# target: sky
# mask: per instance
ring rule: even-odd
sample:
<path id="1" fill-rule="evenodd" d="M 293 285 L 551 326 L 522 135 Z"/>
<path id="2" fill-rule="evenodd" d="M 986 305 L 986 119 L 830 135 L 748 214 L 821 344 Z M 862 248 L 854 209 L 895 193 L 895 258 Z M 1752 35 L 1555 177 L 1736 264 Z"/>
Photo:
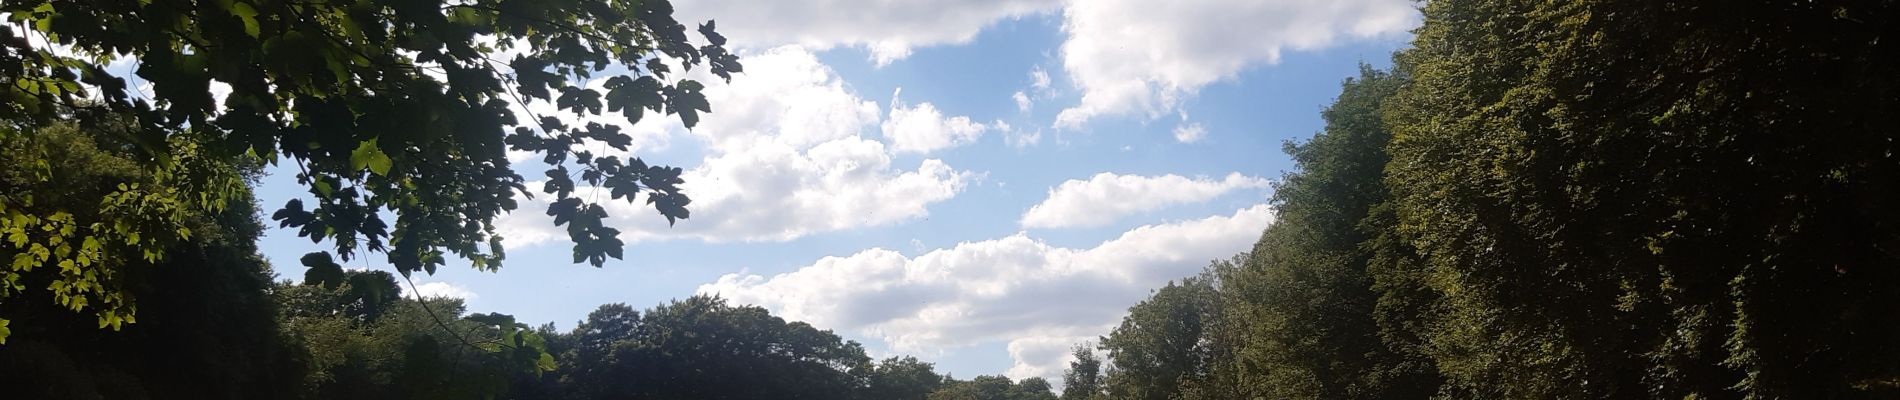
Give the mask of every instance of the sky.
<path id="1" fill-rule="evenodd" d="M 951 2 L 928 0 L 676 0 L 677 19 L 690 25 L 714 19 L 746 68 L 729 83 L 699 75 L 714 110 L 690 131 L 674 120 L 594 120 L 624 125 L 637 138 L 633 153 L 648 162 L 683 167 L 693 216 L 672 226 L 644 204 L 618 204 L 608 223 L 622 231 L 626 257 L 599 268 L 571 262 L 571 243 L 544 213 L 544 197 L 497 221 L 509 253 L 500 272 L 476 271 L 460 260 L 414 282 L 424 295 L 463 297 L 472 311 L 510 313 L 523 321 L 569 329 L 601 304 L 624 303 L 641 309 L 698 294 L 714 294 L 862 342 L 873 357 L 914 355 L 959 378 L 999 374 L 1018 379 L 1040 376 L 1058 383 L 1072 346 L 1108 334 L 1130 307 L 1167 282 L 1197 273 L 1211 261 L 1246 251 L 1272 221 L 1271 182 L 1293 167 L 1282 143 L 1311 137 L 1323 127 L 1319 114 L 1362 63 L 1384 68 L 1392 52 L 1406 45 L 1420 17 L 1410 0 L 980 0 Z M 271 229 L 260 245 L 282 280 L 302 277 L 301 254 L 328 249 L 285 229 Z M 266 213 L 305 193 L 289 173 L 274 169 L 257 192 Z M 528 153 L 510 154 L 518 172 L 532 180 L 548 167 Z M 379 257 L 359 257 L 350 267 L 394 271 Z"/>

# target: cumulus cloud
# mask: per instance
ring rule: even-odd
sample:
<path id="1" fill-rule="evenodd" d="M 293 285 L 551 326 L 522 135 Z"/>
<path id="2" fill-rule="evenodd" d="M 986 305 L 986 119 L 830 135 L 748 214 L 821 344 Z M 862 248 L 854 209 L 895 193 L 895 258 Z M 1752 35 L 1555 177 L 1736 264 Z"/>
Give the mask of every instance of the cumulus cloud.
<path id="1" fill-rule="evenodd" d="M 1262 188 L 1269 186 L 1268 180 L 1233 173 L 1220 180 L 1201 178 L 1192 179 L 1172 174 L 1160 176 L 1120 175 L 1106 172 L 1095 175 L 1088 180 L 1069 180 L 1050 190 L 1047 198 L 1024 213 L 1020 223 L 1026 228 L 1057 228 L 1098 226 L 1108 224 L 1123 216 L 1175 205 L 1205 201 L 1237 189 Z"/>
<path id="2" fill-rule="evenodd" d="M 1206 133 L 1204 127 L 1198 123 L 1183 123 L 1174 128 L 1173 133 L 1176 140 L 1181 143 L 1191 143 L 1196 142 L 1205 137 Z"/>
<path id="3" fill-rule="evenodd" d="M 622 231 L 621 239 L 631 241 L 689 237 L 711 242 L 788 240 L 815 233 L 891 224 L 928 216 L 927 206 L 953 197 L 977 178 L 975 174 L 957 170 L 937 159 L 925 159 L 908 166 L 893 163 L 893 147 L 861 136 L 862 131 L 880 126 L 880 106 L 851 92 L 831 69 L 820 63 L 812 53 L 798 48 L 779 48 L 746 58 L 747 75 L 728 84 L 710 78 L 705 93 L 715 108 L 689 135 L 707 146 L 703 162 L 684 172 L 682 189 L 691 196 L 693 217 L 672 226 L 643 203 L 603 201 L 612 216 L 607 223 Z M 548 196 L 539 196 L 497 223 L 511 248 L 565 238 L 565 233 L 543 214 Z M 905 112 L 935 113 L 935 109 L 920 105 Z M 579 188 L 580 196 L 590 196 L 597 188 Z M 958 118 L 937 118 L 955 124 Z M 530 182 L 528 187 L 539 188 L 540 182 Z"/>
<path id="4" fill-rule="evenodd" d="M 901 100 L 901 87 L 893 93 L 889 119 L 883 122 L 882 129 L 885 136 L 890 139 L 892 149 L 898 152 L 925 153 L 975 142 L 989 127 L 980 123 L 975 123 L 965 116 L 946 117 L 930 103 L 923 103 L 910 107 Z"/>
<path id="5" fill-rule="evenodd" d="M 1069 35 L 1062 47 L 1063 65 L 1075 87 L 1082 92 L 1080 103 L 1057 114 L 1056 127 L 1077 128 L 1096 116 L 1130 113 L 1156 118 L 1178 107 L 1183 97 L 1210 83 L 1231 77 L 1249 65 L 1278 62 L 1283 51 L 1317 49 L 1348 39 L 1402 34 L 1418 24 L 1419 16 L 1412 0 L 1259 0 L 1255 1 L 1179 0 L 1160 5 L 1148 0 L 1073 0 L 1065 8 L 1063 30 Z"/>
<path id="6" fill-rule="evenodd" d="M 466 300 L 472 300 L 478 297 L 477 294 L 465 287 L 446 282 L 427 282 L 415 286 L 416 293 L 425 298 L 454 298 Z"/>
<path id="7" fill-rule="evenodd" d="M 1017 91 L 1012 95 L 1012 99 L 1020 112 L 1028 112 L 1033 105 L 1031 99 L 1022 91 Z"/>
<path id="8" fill-rule="evenodd" d="M 897 352 L 931 354 L 958 347 L 986 343 L 1006 343 L 1013 362 L 1007 374 L 1018 379 L 1033 376 L 1053 378 L 1068 360 L 1068 346 L 1107 333 L 1133 304 L 1141 300 L 1150 289 L 1197 272 L 1208 262 L 1245 250 L 1274 217 L 1268 205 L 1258 205 L 1226 215 L 1136 228 L 1088 249 L 1056 247 L 1022 233 L 998 239 L 962 243 L 909 258 L 893 250 L 873 248 L 844 257 L 826 257 L 797 270 L 768 277 L 754 274 L 728 274 L 698 288 L 698 293 L 719 294 L 740 303 L 759 304 L 788 319 L 806 321 L 818 326 L 880 338 Z"/>
<path id="9" fill-rule="evenodd" d="M 865 48 L 879 66 L 908 56 L 913 48 L 934 45 L 968 43 L 983 29 L 999 20 L 1054 10 L 1060 5 L 1060 0 L 990 0 L 950 1 L 918 0 L 820 0 L 788 1 L 694 0 L 674 3 L 679 20 L 697 22 L 711 19 L 717 21 L 721 33 L 730 39 L 732 45 L 744 48 L 768 48 L 783 45 L 799 45 L 818 50 L 841 46 Z"/>

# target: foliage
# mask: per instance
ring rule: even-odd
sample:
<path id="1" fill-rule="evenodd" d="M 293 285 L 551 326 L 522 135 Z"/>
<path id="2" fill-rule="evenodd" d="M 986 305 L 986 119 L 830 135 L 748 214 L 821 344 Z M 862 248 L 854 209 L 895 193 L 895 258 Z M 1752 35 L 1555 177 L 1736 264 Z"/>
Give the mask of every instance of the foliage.
<path id="1" fill-rule="evenodd" d="M 219 209 L 240 188 L 227 174 L 197 165 L 243 159 L 292 163 L 316 204 L 291 199 L 271 219 L 315 241 L 330 240 L 345 261 L 362 251 L 383 252 L 399 273 L 432 272 L 452 253 L 480 269 L 499 269 L 504 253 L 492 221 L 531 193 L 504 156 L 508 149 L 538 153 L 549 166 L 542 191 L 553 198 L 547 211 L 575 242 L 573 260 L 598 265 L 623 255 L 618 232 L 601 224 L 607 213 L 595 198 L 578 196 L 575 179 L 608 192 L 610 200 L 635 201 L 638 194 L 671 222 L 688 216 L 678 168 L 652 166 L 625 154 L 632 139 L 616 127 L 592 121 L 607 111 L 637 122 L 651 112 L 677 116 L 690 129 L 709 108 L 699 82 L 679 78 L 683 71 L 702 67 L 724 80 L 742 69 L 710 21 L 697 29 L 708 44 L 695 47 L 665 0 L 477 0 L 450 4 L 387 0 L 308 2 L 270 0 L 22 0 L 0 4 L 0 88 L 0 122 L 15 136 L 30 136 L 52 121 L 73 120 L 88 130 L 124 121 L 123 143 L 138 152 L 113 168 L 144 171 L 159 178 L 152 185 L 101 186 L 99 205 L 54 210 L 34 205 L 58 202 L 36 188 L 8 190 L 0 205 L 7 252 L 16 270 L 57 267 L 71 276 L 48 287 L 70 308 L 94 307 L 102 325 L 129 323 L 134 308 L 113 277 L 134 261 L 155 262 L 169 242 L 190 238 L 180 214 L 192 209 Z M 46 163 L 9 163 L 27 186 L 59 178 Z M 104 70 L 116 57 L 132 61 L 149 95 Z M 517 117 L 530 100 L 554 103 L 558 114 Z M 601 90 L 578 84 L 610 72 Z M 25 289 L 8 279 L 0 299 Z"/>
<path id="2" fill-rule="evenodd" d="M 1009 378 L 1001 376 L 980 376 L 968 381 L 951 381 L 942 388 L 928 395 L 927 400 L 1055 400 L 1056 396 L 1047 382 L 1041 378 L 1027 378 L 1020 382 L 1014 382 Z"/>
<path id="3" fill-rule="evenodd" d="M 283 313 L 293 317 L 314 317 L 341 316 L 343 321 L 353 326 L 373 323 L 392 306 L 401 299 L 401 290 L 393 276 L 386 271 L 343 271 L 339 265 L 336 277 L 327 281 L 306 279 L 307 283 L 302 285 L 280 284 L 274 288 Z M 328 260 L 322 253 L 310 253 L 319 257 L 305 256 L 309 258 Z"/>
<path id="4" fill-rule="evenodd" d="M 1073 349 L 1073 359 L 1064 373 L 1064 387 L 1060 396 L 1060 400 L 1091 400 L 1106 397 L 1103 374 L 1103 363 L 1096 355 L 1091 345 L 1085 343 L 1077 346 Z"/>
<path id="5" fill-rule="evenodd" d="M 1337 101 L 1322 113 L 1326 129 L 1305 143 L 1288 143 L 1285 150 L 1301 168 L 1276 183 L 1273 201 L 1278 213 L 1275 223 L 1265 231 L 1233 284 L 1242 304 L 1235 308 L 1248 325 L 1246 348 L 1238 363 L 1261 382 L 1246 389 L 1254 395 L 1276 398 L 1418 398 L 1435 392 L 1434 371 L 1417 357 L 1407 359 L 1383 342 L 1380 326 L 1373 316 L 1381 297 L 1369 268 L 1374 248 L 1365 244 L 1386 226 L 1365 224 L 1372 209 L 1386 201 L 1387 191 L 1382 182 L 1388 159 L 1383 146 L 1391 139 L 1381 119 L 1381 104 L 1404 83 L 1404 77 L 1362 66 L 1358 78 L 1346 80 Z"/>
<path id="6" fill-rule="evenodd" d="M 179 139 L 161 142 L 161 153 L 174 161 L 163 168 L 141 168 L 138 154 L 124 150 L 130 146 L 128 120 L 107 116 L 88 131 L 64 122 L 38 127 L 0 127 L 0 164 L 9 167 L 0 171 L 0 258 L 8 261 L 8 267 L 0 271 L 0 302 L 43 288 L 58 305 L 77 312 L 91 307 L 99 328 L 117 328 L 135 321 L 136 306 L 126 288 L 142 282 L 128 282 L 125 278 L 138 273 L 119 266 L 160 264 L 173 249 L 210 229 L 207 216 L 223 212 L 229 203 L 250 201 L 237 166 L 202 156 L 200 144 Z M 251 210 L 250 204 L 242 204 L 241 210 Z"/>
<path id="7" fill-rule="evenodd" d="M 306 393 L 317 398 L 406 399 L 436 399 L 490 398 L 509 394 L 521 375 L 535 376 L 554 371 L 557 366 L 541 335 L 503 314 L 464 314 L 464 305 L 457 299 L 426 298 L 421 301 L 404 299 L 391 303 L 380 318 L 365 320 L 349 314 L 350 304 L 335 300 L 341 307 L 323 312 L 288 313 L 284 325 L 308 352 L 310 373 L 304 382 Z M 280 285 L 278 295 L 298 295 L 298 286 Z M 353 296 L 345 287 L 333 293 L 341 299 Z"/>
<path id="8" fill-rule="evenodd" d="M 1211 363 L 1214 353 L 1204 336 L 1220 315 L 1216 282 L 1210 276 L 1204 275 L 1172 282 L 1156 291 L 1150 298 L 1132 307 L 1120 325 L 1101 340 L 1101 346 L 1117 369 L 1106 377 L 1108 394 L 1111 398 L 1165 400 L 1177 397 L 1185 389 L 1205 385 L 1211 372 Z"/>
<path id="9" fill-rule="evenodd" d="M 224 207 L 215 210 L 193 207 L 177 210 L 178 223 L 195 233 L 152 250 L 163 252 L 149 261 L 136 254 L 110 254 L 127 259 L 138 268 L 85 270 L 126 298 L 137 298 L 142 323 L 125 325 L 117 332 L 99 330 L 99 318 L 71 312 L 69 304 L 55 296 L 17 296 L 9 299 L 0 315 L 15 322 L 6 346 L 0 346 L 0 383 L 10 398 L 113 399 L 166 398 L 223 399 L 272 398 L 294 392 L 303 371 L 300 353 L 277 327 L 274 304 L 264 290 L 270 283 L 269 268 L 253 244 L 261 232 L 249 191 L 240 186 Z M 33 195 L 27 210 L 71 210 L 76 221 L 92 221 L 99 201 L 110 193 L 126 193 L 118 185 L 160 188 L 167 178 L 134 168 L 136 157 L 111 130 L 78 131 L 70 124 L 56 124 L 31 135 L 7 134 L 5 151 L 0 151 L 0 197 L 17 201 Z M 67 272 L 41 268 L 8 271 L 15 284 L 38 288 L 70 277 Z M 255 166 L 223 166 L 236 180 L 255 173 Z M 124 252 L 130 245 L 122 242 L 103 247 Z M 154 190 L 145 194 L 156 197 L 165 192 Z M 52 174 L 49 182 L 35 174 Z M 46 167 L 35 173 L 33 165 Z"/>
<path id="10" fill-rule="evenodd" d="M 1219 293 L 1223 318 L 1199 318 L 1201 336 L 1219 339 L 1245 325 L 1238 351 L 1214 354 L 1211 378 L 1245 390 L 1234 398 L 1885 398 L 1900 394 L 1900 320 L 1900 275 L 1893 202 L 1900 165 L 1893 156 L 1898 59 L 1890 39 L 1900 8 L 1888 3 L 1744 2 L 1717 7 L 1677 1 L 1579 1 L 1446 0 L 1428 3 L 1414 47 L 1398 54 L 1395 72 L 1364 70 L 1325 113 L 1326 130 L 1309 142 L 1288 147 L 1299 167 L 1276 187 L 1278 218 Z M 1170 285 L 1131 312 L 1118 334 L 1143 331 L 1110 358 L 1125 379 L 1109 379 L 1111 394 L 1152 398 L 1185 368 L 1168 361 L 1204 350 L 1186 344 L 1197 316 L 1182 286 Z M 1178 397 L 1202 395 L 1182 388 Z"/>
<path id="11" fill-rule="evenodd" d="M 756 306 L 731 306 L 718 297 L 696 296 L 639 313 L 621 304 L 604 305 L 574 332 L 575 346 L 571 356 L 579 366 L 571 370 L 565 382 L 571 384 L 579 398 L 773 398 L 834 399 L 851 398 L 862 384 L 854 373 L 871 366 L 861 346 L 801 322 L 787 322 Z"/>
<path id="12" fill-rule="evenodd" d="M 1286 146 L 1298 167 L 1275 186 L 1276 221 L 1248 252 L 1155 291 L 1099 343 L 1107 358 L 1079 346 L 1061 399 L 1442 398 L 1892 398 L 1900 392 L 1900 249 L 1895 128 L 1900 123 L 1900 52 L 1892 48 L 1900 6 L 1887 3 L 1743 2 L 1716 7 L 1679 1 L 1439 0 L 1426 4 L 1424 25 L 1391 72 L 1362 68 L 1323 115 L 1327 127 L 1310 141 Z M 358 398 L 755 398 L 989 400 L 1055 399 L 1047 380 L 984 376 L 965 381 L 946 378 L 913 357 L 872 361 L 854 341 L 759 309 L 701 295 L 640 312 L 621 303 L 602 306 L 572 332 L 530 328 L 503 314 L 468 314 L 456 299 L 401 299 L 395 274 L 347 271 L 329 253 L 306 254 L 304 281 L 270 287 L 253 244 L 259 230 L 244 180 L 258 168 L 239 154 L 293 160 L 321 202 L 315 212 L 293 203 L 277 219 L 335 243 L 345 260 L 360 249 L 387 251 L 402 275 L 433 268 L 447 251 L 497 267 L 491 220 L 522 187 L 501 156 L 501 144 L 547 154 L 556 213 L 578 242 L 577 261 L 619 256 L 593 205 L 574 199 L 570 162 L 590 185 L 645 190 L 663 214 L 683 216 L 684 199 L 606 157 L 575 149 L 614 136 L 550 121 L 501 139 L 508 92 L 550 100 L 572 113 L 671 111 L 690 124 L 705 107 L 689 81 L 660 85 L 668 61 L 737 72 L 707 26 L 713 46 L 691 49 L 661 4 L 474 2 L 470 4 L 105 2 L 95 10 L 46 0 L 1 6 L 25 31 L 0 28 L 0 80 L 11 102 L 0 108 L 0 252 L 7 305 L 0 328 L 15 341 L 0 350 L 0 379 L 35 381 L 27 397 Z M 31 34 L 88 54 L 133 53 L 161 99 L 149 105 L 112 94 L 124 85 L 96 70 L 103 59 L 58 56 Z M 634 77 L 609 78 L 607 95 L 563 86 L 609 63 L 633 63 Z M 152 320 L 114 335 L 95 328 L 128 322 L 137 297 Z M 222 107 L 199 95 L 214 80 L 234 87 Z M 509 74 L 485 59 L 512 48 L 533 51 L 513 60 Z M 382 210 L 399 216 L 394 233 L 380 233 Z M 198 46 L 210 37 L 258 47 Z M 286 64 L 284 45 L 308 53 Z M 53 296 L 10 296 L 43 286 Z"/>
<path id="13" fill-rule="evenodd" d="M 930 363 L 920 361 L 914 357 L 906 356 L 901 357 L 893 356 L 880 361 L 863 370 L 865 385 L 856 398 L 866 400 L 924 400 L 929 394 L 938 390 L 945 385 L 945 378 L 934 371 L 934 366 Z"/>
<path id="14" fill-rule="evenodd" d="M 1746 2 L 1716 7 L 1681 1 L 1588 1 L 1560 3 L 1488 0 L 1431 2 L 1414 48 L 1400 55 L 1401 69 L 1413 79 L 1387 106 L 1394 137 L 1388 181 L 1396 200 L 1398 228 L 1418 249 L 1427 284 L 1441 296 L 1445 320 L 1433 333 L 1431 351 L 1452 390 L 1487 397 L 1891 397 L 1900 391 L 1900 321 L 1900 280 L 1894 239 L 1900 216 L 1892 211 L 1900 162 L 1893 158 L 1900 64 L 1892 37 L 1900 6 L 1886 2 Z"/>

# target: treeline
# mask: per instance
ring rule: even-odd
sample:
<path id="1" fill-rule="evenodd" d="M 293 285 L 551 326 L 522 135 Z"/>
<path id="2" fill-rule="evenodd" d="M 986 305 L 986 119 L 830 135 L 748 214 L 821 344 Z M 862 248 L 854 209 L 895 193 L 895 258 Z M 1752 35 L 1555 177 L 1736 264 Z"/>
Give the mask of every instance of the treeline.
<path id="1" fill-rule="evenodd" d="M 0 386 L 9 398 L 42 399 L 629 399 L 790 399 L 1039 400 L 1056 398 L 1048 381 L 1035 377 L 1018 382 L 998 375 L 956 380 L 909 356 L 872 360 L 860 345 L 801 322 L 787 322 L 758 307 L 732 305 L 717 297 L 692 297 L 641 311 L 619 303 L 601 306 L 570 332 L 524 324 L 505 314 L 470 313 L 459 299 L 405 297 L 402 280 L 387 271 L 345 269 L 327 253 L 311 253 L 300 258 L 307 271 L 301 279 L 274 281 L 270 267 L 254 245 L 263 231 L 249 190 L 241 190 L 221 209 L 180 208 L 175 215 L 193 233 L 167 246 L 170 253 L 122 272 L 130 275 L 94 277 L 137 299 L 137 320 L 107 330 L 95 316 L 72 312 L 75 304 L 50 296 L 19 296 L 7 303 L 10 335 L 0 350 Z M 140 167 L 133 148 L 117 130 L 83 131 L 67 122 L 27 132 L 0 129 L 0 186 L 15 204 L 30 204 L 29 212 L 115 212 L 89 206 L 121 185 L 164 190 L 167 177 Z M 70 269 L 45 268 L 24 271 L 15 285 L 45 285 Z M 222 165 L 247 180 L 259 176 L 257 165 Z"/>
<path id="2" fill-rule="evenodd" d="M 1250 252 L 1157 291 L 1096 346 L 1080 346 L 1063 399 L 1427 398 L 1895 398 L 1900 396 L 1900 216 L 1900 164 L 1894 139 L 1900 135 L 1900 6 L 1890 2 L 1778 2 L 1441 0 L 1428 2 L 1412 48 L 1397 53 L 1392 70 L 1365 69 L 1324 113 L 1326 128 L 1309 141 L 1286 146 L 1299 168 L 1280 181 L 1273 199 L 1279 216 Z"/>

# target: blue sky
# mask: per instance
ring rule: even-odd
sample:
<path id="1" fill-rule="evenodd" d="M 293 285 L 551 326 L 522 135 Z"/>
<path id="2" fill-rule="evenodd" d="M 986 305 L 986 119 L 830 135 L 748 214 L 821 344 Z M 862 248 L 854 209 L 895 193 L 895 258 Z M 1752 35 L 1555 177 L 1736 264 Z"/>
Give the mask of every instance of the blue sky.
<path id="1" fill-rule="evenodd" d="M 992 0 L 961 2 L 822 0 L 754 3 L 729 0 L 678 2 L 681 21 L 715 19 L 745 60 L 747 73 L 707 89 L 715 111 L 693 130 L 651 119 L 629 127 L 641 139 L 634 155 L 687 169 L 694 216 L 670 228 L 650 210 L 631 205 L 616 209 L 611 223 L 628 233 L 627 257 L 600 268 L 570 263 L 568 244 L 533 201 L 500 222 L 509 246 L 507 265 L 497 273 L 478 272 L 458 261 L 416 281 L 427 294 L 465 297 L 474 311 L 505 313 L 567 329 L 602 303 L 626 303 L 642 308 L 699 293 L 715 293 L 864 342 L 874 356 L 911 353 L 963 379 L 982 374 L 1057 377 L 1071 344 L 1103 334 L 1153 288 L 1247 248 L 1271 220 L 1267 183 L 1292 166 L 1280 143 L 1310 136 L 1321 128 L 1319 114 L 1361 62 L 1384 67 L 1418 18 L 1404 0 L 1179 2 L 1158 10 L 1153 2 L 1110 0 Z M 282 278 L 300 277 L 299 255 L 324 248 L 287 230 L 271 230 L 260 245 Z M 265 179 L 258 197 L 268 211 L 303 193 L 286 172 Z M 525 177 L 540 177 L 540 160 L 520 157 L 515 167 Z M 378 256 L 351 266 L 389 270 Z"/>

